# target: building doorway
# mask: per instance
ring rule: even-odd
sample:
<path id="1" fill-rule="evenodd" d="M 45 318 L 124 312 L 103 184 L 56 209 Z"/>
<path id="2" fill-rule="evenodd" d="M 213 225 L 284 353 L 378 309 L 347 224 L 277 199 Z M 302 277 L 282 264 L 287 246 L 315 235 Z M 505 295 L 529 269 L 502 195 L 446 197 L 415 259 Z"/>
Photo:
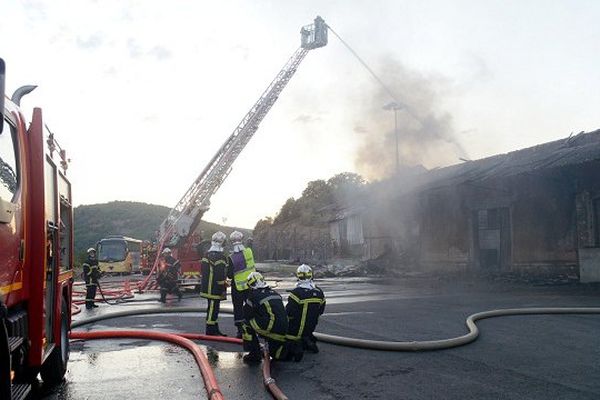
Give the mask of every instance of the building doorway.
<path id="1" fill-rule="evenodd" d="M 511 254 L 510 211 L 508 207 L 499 208 L 483 209 L 475 211 L 473 220 L 474 224 L 474 240 L 475 258 L 480 268 L 489 271 L 494 271 L 505 270 L 510 266 Z"/>

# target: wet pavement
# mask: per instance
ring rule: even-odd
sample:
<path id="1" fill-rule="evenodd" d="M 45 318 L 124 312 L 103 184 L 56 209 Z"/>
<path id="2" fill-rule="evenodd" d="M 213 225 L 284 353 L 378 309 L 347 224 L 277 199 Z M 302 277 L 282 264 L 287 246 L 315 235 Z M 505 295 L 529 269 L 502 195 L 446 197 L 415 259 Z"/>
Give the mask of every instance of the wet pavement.
<path id="1" fill-rule="evenodd" d="M 600 315 L 506 317 L 480 321 L 481 336 L 475 343 L 450 350 L 419 353 L 401 353 L 361 350 L 320 343 L 320 354 L 307 354 L 301 363 L 274 363 L 272 373 L 279 386 L 290 399 L 549 399 L 600 399 Z M 599 306 L 600 292 L 597 286 L 574 285 L 538 287 L 529 285 L 435 279 L 416 277 L 397 281 L 356 278 L 322 279 L 318 283 L 326 293 L 328 306 L 318 328 L 320 332 L 362 338 L 388 340 L 422 340 L 447 338 L 465 333 L 464 318 L 475 312 L 498 308 L 546 306 Z M 147 340 L 116 339 L 72 342 L 70 362 L 65 382 L 60 388 L 37 387 L 36 398 L 61 400 L 133 398 L 156 399 L 207 399 L 200 373 L 191 355 L 176 346 Z M 246 366 L 241 359 L 240 345 L 212 343 L 202 344 L 226 399 L 271 399 L 263 387 L 260 366 Z M 80 328 L 84 330 L 120 329 L 150 329 L 168 332 L 203 332 L 205 316 L 201 313 L 135 316 L 102 321 Z M 127 309 L 160 307 L 155 292 L 136 296 L 136 302 L 112 306 L 104 305 L 93 311 L 83 311 L 76 319 Z M 206 302 L 190 292 L 181 303 L 172 302 L 162 307 L 192 306 L 205 307 Z M 220 318 L 221 329 L 230 335 L 235 333 L 231 316 L 223 313 Z M 283 296 L 294 283 L 288 277 L 275 283 Z"/>

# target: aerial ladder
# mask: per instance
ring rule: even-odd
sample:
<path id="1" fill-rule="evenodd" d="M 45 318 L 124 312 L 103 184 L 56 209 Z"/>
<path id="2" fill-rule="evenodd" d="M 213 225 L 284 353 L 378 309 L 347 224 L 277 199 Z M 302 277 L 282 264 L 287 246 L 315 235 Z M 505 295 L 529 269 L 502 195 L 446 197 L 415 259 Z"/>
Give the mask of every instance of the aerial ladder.
<path id="1" fill-rule="evenodd" d="M 175 247 L 184 250 L 179 252 L 178 256 L 183 266 L 184 274 L 189 273 L 186 269 L 191 267 L 197 278 L 184 280 L 189 284 L 195 281 L 199 284 L 199 257 L 191 242 L 195 231 L 204 214 L 210 208 L 210 200 L 222 184 L 232 170 L 232 165 L 251 139 L 287 84 L 294 75 L 297 69 L 310 50 L 316 49 L 327 45 L 328 39 L 328 28 L 323 19 L 317 15 L 313 23 L 301 28 L 301 44 L 256 102 L 244 116 L 238 125 L 174 207 L 170 211 L 168 215 L 160 226 L 156 256 L 152 270 L 148 278 L 141 283 L 140 290 L 145 289 L 152 274 L 159 266 L 159 255 L 165 247 Z"/>

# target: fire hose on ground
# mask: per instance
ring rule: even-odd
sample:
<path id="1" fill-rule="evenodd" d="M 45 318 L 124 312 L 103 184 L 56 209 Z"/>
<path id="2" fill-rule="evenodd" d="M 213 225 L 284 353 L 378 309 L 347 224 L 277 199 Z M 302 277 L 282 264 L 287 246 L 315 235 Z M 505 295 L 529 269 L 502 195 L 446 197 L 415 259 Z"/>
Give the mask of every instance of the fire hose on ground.
<path id="1" fill-rule="evenodd" d="M 319 341 L 332 344 L 373 350 L 394 351 L 426 351 L 447 349 L 468 344 L 476 340 L 479 335 L 479 330 L 474 321 L 495 317 L 524 315 L 573 314 L 600 314 L 600 307 L 582 307 L 552 308 L 536 307 L 530 308 L 499 309 L 481 312 L 470 315 L 466 320 L 466 325 L 469 331 L 467 334 L 452 338 L 446 339 L 426 341 L 383 341 L 352 338 L 315 332 L 314 335 Z M 154 307 L 141 310 L 128 310 L 96 316 L 85 320 L 73 322 L 72 328 L 106 319 L 128 316 L 150 314 L 177 313 L 203 313 L 206 309 L 198 307 L 186 307 L 170 308 Z M 221 313 L 232 313 L 232 307 L 222 307 Z"/>
<path id="2" fill-rule="evenodd" d="M 209 399 L 224 399 L 219 388 L 209 363 L 204 354 L 191 340 L 214 341 L 241 345 L 243 340 L 237 338 L 205 335 L 192 333 L 166 333 L 140 330 L 124 331 L 102 331 L 86 332 L 72 331 L 70 335 L 71 339 L 84 339 L 133 338 L 167 341 L 182 346 L 192 353 L 201 371 Z M 163 313 L 202 312 L 206 310 L 196 307 L 172 308 L 174 309 L 155 308 L 143 310 L 130 310 L 102 315 L 71 323 L 71 329 L 103 320 L 127 316 Z M 262 373 L 265 386 L 276 400 L 289 400 L 276 384 L 270 373 L 270 362 L 268 353 L 265 349 L 264 353 Z M 231 309 L 223 311 L 231 313 Z"/>
<path id="3" fill-rule="evenodd" d="M 84 332 L 71 332 L 70 338 L 87 340 L 92 339 L 129 338 L 166 341 L 177 345 L 186 349 L 193 355 L 200 369 L 209 400 L 224 400 L 224 398 L 206 356 L 194 342 L 177 334 L 160 332 L 132 330 L 134 331 L 106 331 Z"/>
<path id="4" fill-rule="evenodd" d="M 479 320 L 504 316 L 533 315 L 595 314 L 600 314 L 600 307 L 568 307 L 564 308 L 554 307 L 535 307 L 529 308 L 500 309 L 481 312 L 470 315 L 466 320 L 466 325 L 469 331 L 467 334 L 447 339 L 424 341 L 383 341 L 352 338 L 314 332 L 315 337 L 320 341 L 327 343 L 350 347 L 386 351 L 427 351 L 447 349 L 465 345 L 476 340 L 480 334 L 475 322 Z M 73 328 L 103 320 L 128 316 L 154 314 L 185 313 L 203 313 L 205 308 L 195 307 L 184 307 L 172 308 L 155 307 L 141 310 L 129 310 L 105 314 L 72 323 Z M 263 365 L 263 377 L 265 385 L 276 400 L 288 400 L 284 393 L 279 389 L 270 375 L 270 365 L 268 356 L 265 354 Z M 198 334 L 171 334 L 171 335 L 194 340 L 210 340 L 231 343 L 241 343 L 240 339 L 224 337 L 209 336 Z M 231 307 L 224 307 L 220 312 L 227 313 L 232 313 Z M 71 337 L 76 338 L 79 332 L 73 332 Z M 206 384 L 207 391 L 212 390 Z M 88 334 L 94 335 L 94 331 Z"/>

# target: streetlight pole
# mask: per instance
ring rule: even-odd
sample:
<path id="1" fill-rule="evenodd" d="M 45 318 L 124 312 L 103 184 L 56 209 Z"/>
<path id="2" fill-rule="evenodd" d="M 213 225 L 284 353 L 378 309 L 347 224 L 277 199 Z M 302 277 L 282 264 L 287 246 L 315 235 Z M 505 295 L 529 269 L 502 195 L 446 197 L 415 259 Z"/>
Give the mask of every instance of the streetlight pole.
<path id="1" fill-rule="evenodd" d="M 402 109 L 403 107 L 402 105 L 395 102 L 390 102 L 383 107 L 384 110 L 394 110 L 394 116 L 395 128 L 394 132 L 395 136 L 395 149 L 396 171 L 397 175 L 399 171 L 399 139 L 398 130 L 397 115 L 397 111 Z"/>

